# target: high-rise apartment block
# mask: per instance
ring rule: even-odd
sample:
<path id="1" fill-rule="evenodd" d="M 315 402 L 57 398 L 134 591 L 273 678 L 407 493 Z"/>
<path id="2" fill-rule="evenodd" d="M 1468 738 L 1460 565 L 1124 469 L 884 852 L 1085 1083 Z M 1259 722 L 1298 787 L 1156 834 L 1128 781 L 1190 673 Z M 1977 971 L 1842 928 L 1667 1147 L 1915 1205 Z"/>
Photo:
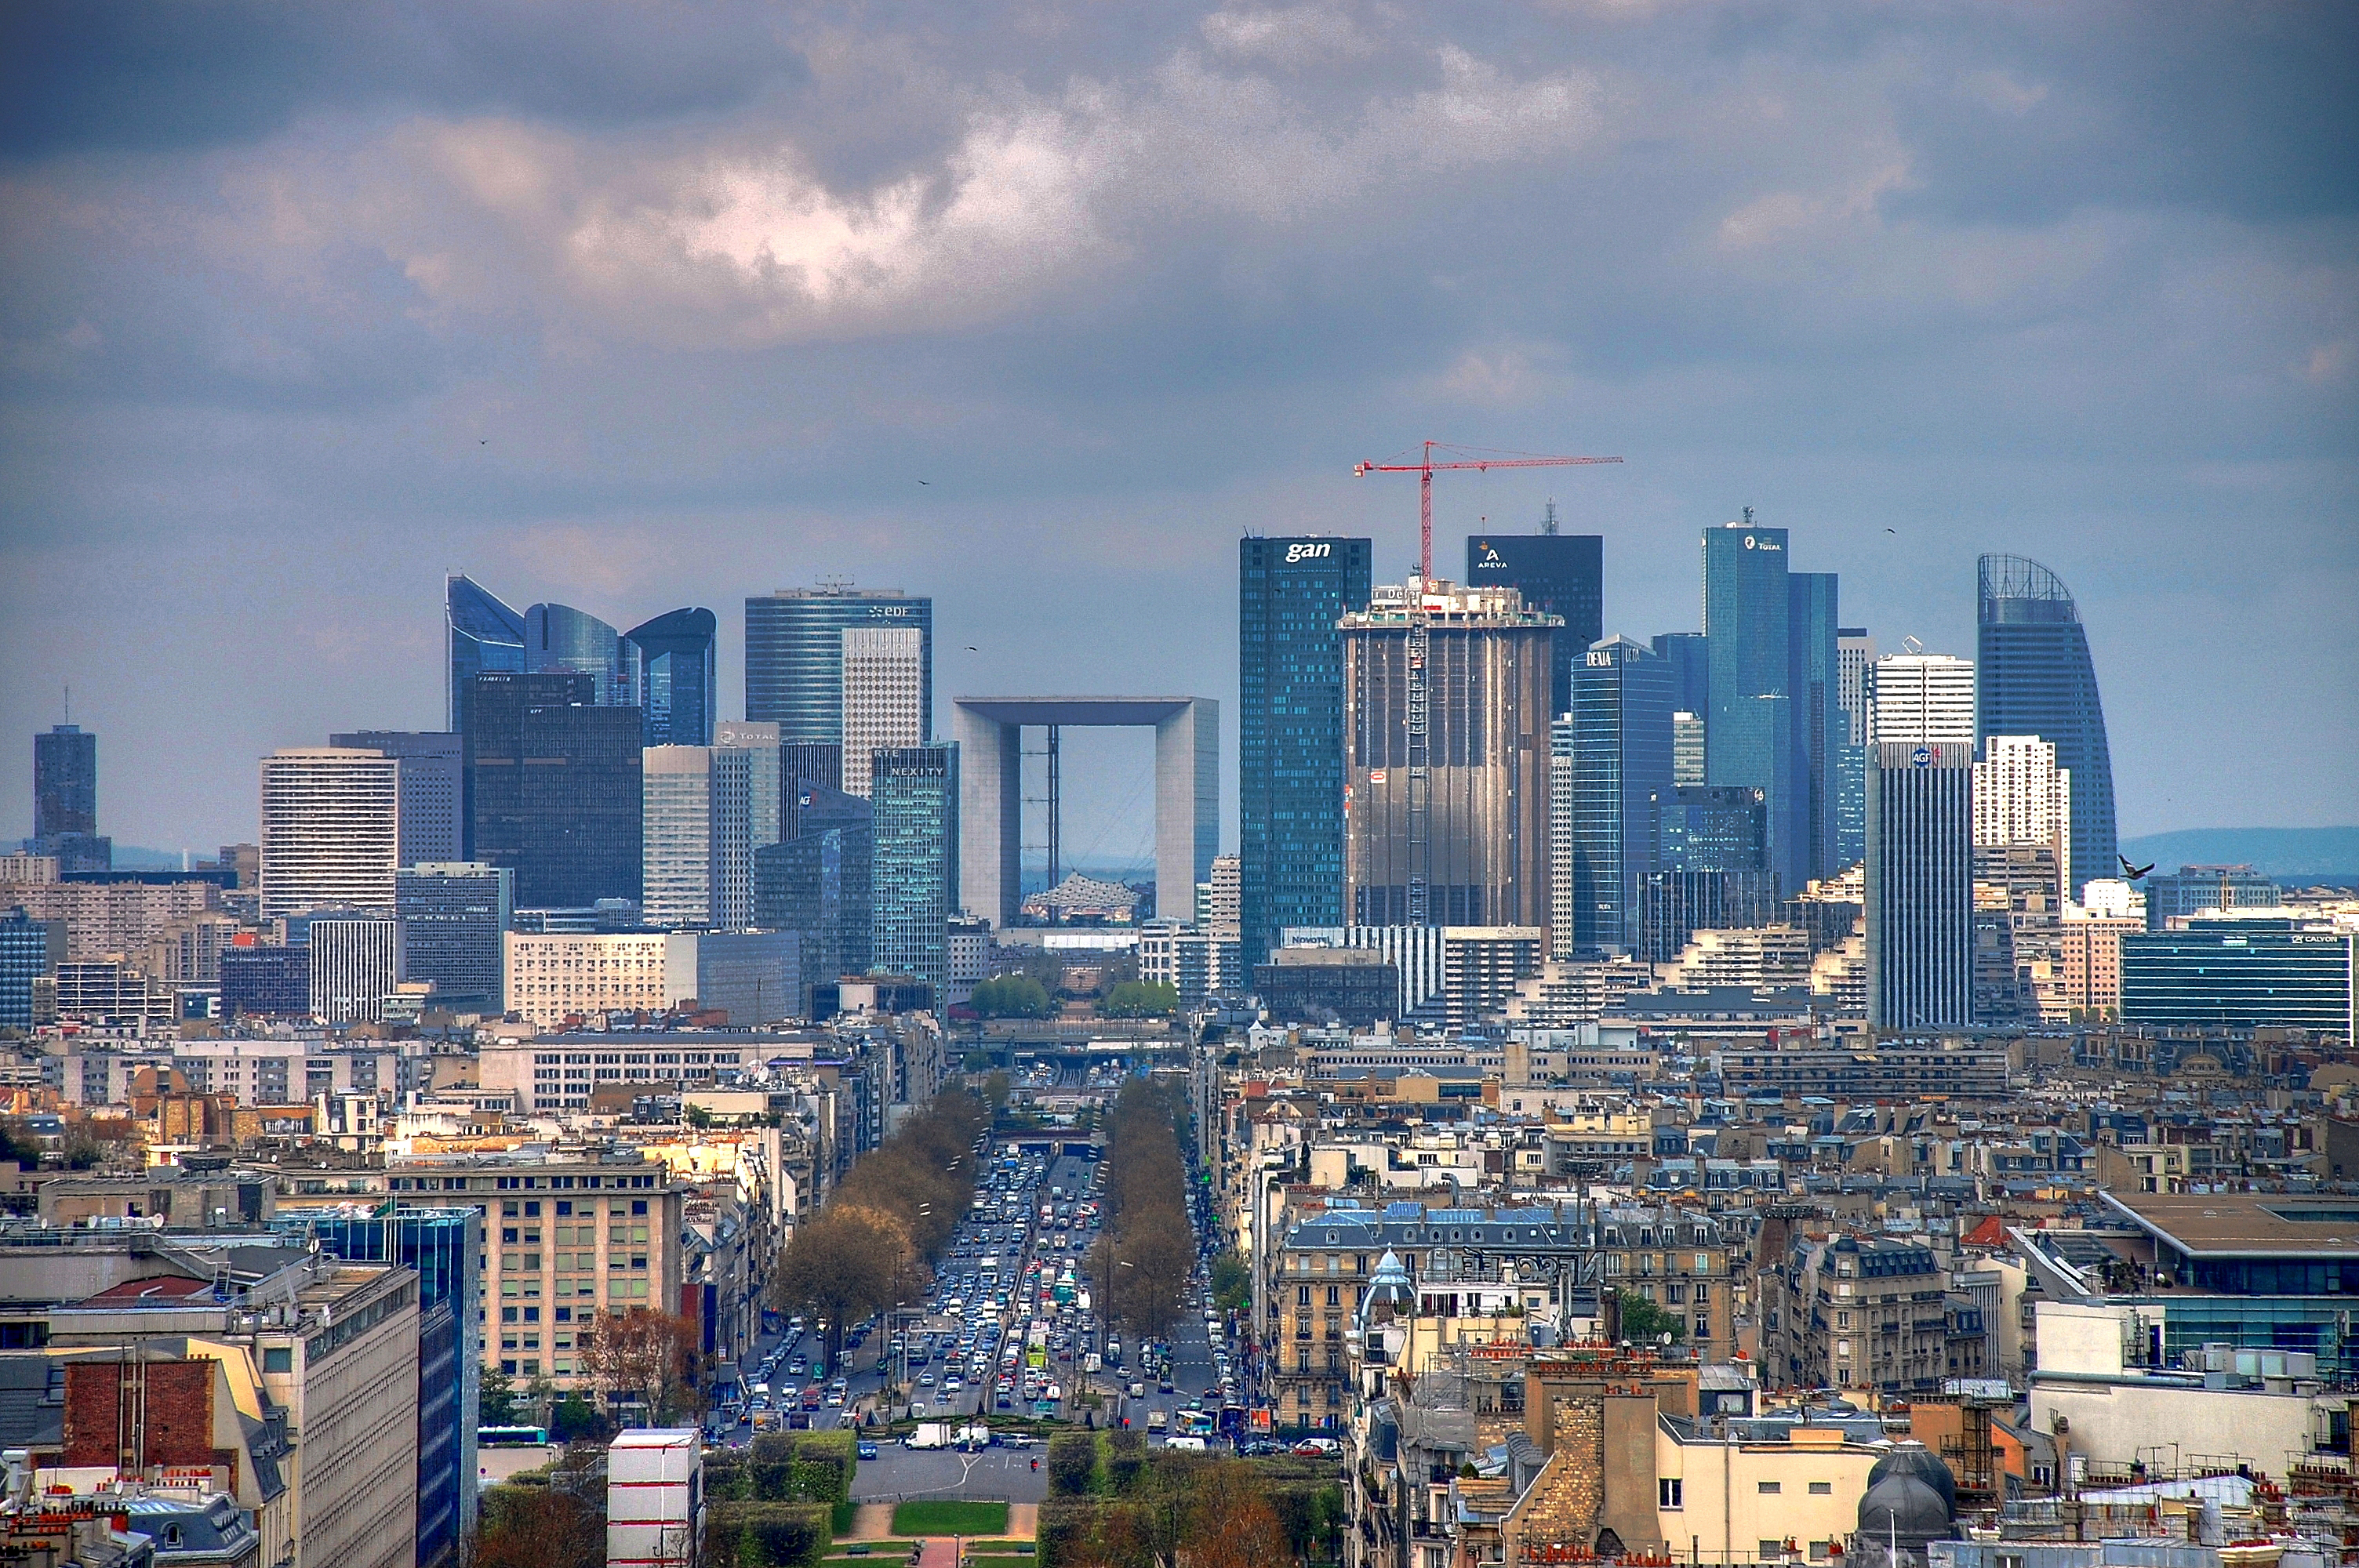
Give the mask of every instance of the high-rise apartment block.
<path id="1" fill-rule="evenodd" d="M 1474 589 L 1515 588 L 1527 610 L 1560 618 L 1551 654 L 1550 716 L 1571 709 L 1575 675 L 1587 650 L 1603 637 L 1603 536 L 1592 535 L 1560 535 L 1549 532 L 1537 535 L 1485 534 L 1466 538 L 1466 583 Z"/>
<path id="2" fill-rule="evenodd" d="M 1973 1022 L 1973 747 L 1970 741 L 1917 742 L 1886 741 L 1871 748 L 1865 883 L 1869 1022 L 1877 1031 L 1900 1032 L 1967 1026 Z"/>
<path id="3" fill-rule="evenodd" d="M 842 633 L 842 789 L 864 799 L 869 795 L 873 753 L 879 749 L 919 746 L 926 741 L 927 650 L 925 634 L 915 624 L 848 626 Z"/>
<path id="4" fill-rule="evenodd" d="M 1972 662 L 1942 654 L 1910 653 L 1881 656 L 1869 669 L 1868 696 L 1870 743 L 1974 742 L 1975 667 Z"/>
<path id="5" fill-rule="evenodd" d="M 443 861 L 404 866 L 396 878 L 396 912 L 404 927 L 406 979 L 432 982 L 431 1005 L 456 1011 L 494 1012 L 501 1008 L 504 992 L 502 970 L 503 936 L 513 918 L 514 870 L 478 862 Z"/>
<path id="6" fill-rule="evenodd" d="M 345 915 L 317 915 L 309 923 L 309 1004 L 311 1016 L 332 1025 L 377 1022 L 384 1016 L 385 1004 L 405 979 L 403 922 L 391 916 Z"/>
<path id="7" fill-rule="evenodd" d="M 469 688 L 462 731 L 468 859 L 511 867 L 516 872 L 516 903 L 524 908 L 582 908 L 608 898 L 637 902 L 641 892 L 643 814 L 641 720 L 636 708 L 596 705 L 593 678 L 580 673 L 479 674 Z"/>
<path id="8" fill-rule="evenodd" d="M 624 636 L 622 651 L 632 684 L 630 698 L 642 708 L 644 743 L 648 746 L 712 745 L 718 713 L 717 672 L 717 618 L 710 609 L 686 608 L 665 613 L 637 626 Z"/>
<path id="9" fill-rule="evenodd" d="M 1286 925 L 1336 925 L 1343 921 L 1344 819 L 1343 617 L 1367 608 L 1373 544 L 1365 538 L 1245 538 L 1240 544 L 1240 622 L 1239 921 L 1245 962 L 1258 963 Z"/>
<path id="10" fill-rule="evenodd" d="M 2043 845 L 2054 852 L 2059 870 L 2058 901 L 2070 895 L 2062 884 L 2063 868 L 2070 864 L 2070 773 L 2057 765 L 2055 746 L 2038 737 L 1993 736 L 1984 741 L 1984 758 L 1973 767 L 1974 841 L 1978 847 Z"/>
<path id="11" fill-rule="evenodd" d="M 1570 711 L 1571 750 L 1570 821 L 1571 843 L 1560 851 L 1568 856 L 1573 949 L 1628 951 L 1636 938 L 1639 889 L 1654 860 L 1653 819 L 1657 801 L 1672 791 L 1672 684 L 1668 665 L 1644 644 L 1619 636 L 1594 643 L 1573 672 Z"/>
<path id="12" fill-rule="evenodd" d="M 394 882 L 399 861 L 399 762 L 375 751 L 346 748 L 280 750 L 261 762 L 260 913 L 263 918 L 302 914 L 321 907 L 388 913 L 395 907 Z"/>
<path id="13" fill-rule="evenodd" d="M 786 590 L 745 600 L 745 716 L 752 721 L 778 723 L 782 742 L 811 741 L 844 743 L 842 632 L 862 627 L 914 626 L 919 633 L 921 648 L 920 708 L 927 719 L 923 738 L 930 739 L 931 686 L 931 599 L 891 589 L 869 590 L 833 588 Z M 821 781 L 841 788 L 841 779 Z"/>
<path id="14" fill-rule="evenodd" d="M 948 744 L 886 749 L 875 752 L 872 779 L 872 968 L 880 973 L 914 975 L 933 986 L 936 1011 L 941 1010 L 949 983 L 948 924 L 960 911 L 959 749 Z"/>
<path id="15" fill-rule="evenodd" d="M 405 866 L 460 860 L 464 838 L 462 823 L 463 766 L 460 737 L 451 732 L 404 732 L 370 730 L 331 735 L 329 743 L 332 747 L 375 751 L 398 760 L 401 825 L 400 863 Z"/>
<path id="16" fill-rule="evenodd" d="M 1549 712 L 1551 648 L 1560 618 L 1526 610 L 1516 592 L 1414 579 L 1374 590 L 1368 610 L 1344 616 L 1346 838 L 1344 902 L 1352 925 L 1549 926 Z"/>
<path id="17" fill-rule="evenodd" d="M 1974 735 L 1978 744 L 1992 735 L 2037 735 L 2057 747 L 2058 765 L 2072 776 L 2071 862 L 2066 880 L 2075 894 L 2091 880 L 2115 876 L 2117 847 L 2114 788 L 2105 724 L 2087 636 L 2070 591 L 2056 575 L 2037 562 L 2015 556 L 1991 555 L 1980 557 L 1977 569 L 1978 668 Z"/>

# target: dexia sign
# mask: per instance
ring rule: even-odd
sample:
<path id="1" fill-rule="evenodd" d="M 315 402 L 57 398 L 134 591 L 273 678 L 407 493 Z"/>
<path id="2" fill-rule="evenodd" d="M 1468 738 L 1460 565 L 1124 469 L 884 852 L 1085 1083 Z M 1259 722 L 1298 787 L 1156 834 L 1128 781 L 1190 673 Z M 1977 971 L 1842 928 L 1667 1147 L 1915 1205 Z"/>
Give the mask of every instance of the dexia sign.
<path id="1" fill-rule="evenodd" d="M 1321 542 L 1318 543 L 1297 543 L 1289 545 L 1284 557 L 1285 564 L 1296 564 L 1304 560 L 1324 558 L 1332 554 L 1332 543 Z"/>

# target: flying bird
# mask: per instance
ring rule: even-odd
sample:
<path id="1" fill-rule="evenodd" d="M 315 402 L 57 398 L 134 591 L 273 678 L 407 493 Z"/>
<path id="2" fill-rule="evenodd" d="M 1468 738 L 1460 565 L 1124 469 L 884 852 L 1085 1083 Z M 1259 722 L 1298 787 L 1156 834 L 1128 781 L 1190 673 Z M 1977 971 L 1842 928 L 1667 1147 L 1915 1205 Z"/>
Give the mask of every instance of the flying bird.
<path id="1" fill-rule="evenodd" d="M 973 645 L 967 645 L 967 651 L 979 651 L 979 649 Z"/>
<path id="2" fill-rule="evenodd" d="M 1888 526 L 1884 530 L 1888 534 L 1895 534 L 1897 536 L 1897 530 Z"/>
<path id="3" fill-rule="evenodd" d="M 2143 866 L 2135 866 L 2125 858 L 2117 854 L 2117 859 L 2120 862 L 2125 880 L 2135 882 L 2144 878 L 2155 869 L 2155 863 L 2148 863 Z"/>
<path id="4" fill-rule="evenodd" d="M 930 481 L 920 480 L 917 481 L 922 486 L 929 486 Z"/>

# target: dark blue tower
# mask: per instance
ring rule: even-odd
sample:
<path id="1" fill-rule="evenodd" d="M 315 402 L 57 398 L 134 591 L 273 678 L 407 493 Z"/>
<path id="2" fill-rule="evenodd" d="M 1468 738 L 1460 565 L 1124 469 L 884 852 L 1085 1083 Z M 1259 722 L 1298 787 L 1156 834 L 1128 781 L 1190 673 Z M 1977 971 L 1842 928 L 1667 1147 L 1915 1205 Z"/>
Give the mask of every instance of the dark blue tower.
<path id="1" fill-rule="evenodd" d="M 468 577 L 453 573 L 446 579 L 447 685 L 448 729 L 460 730 L 466 695 L 474 675 L 489 672 L 523 673 L 526 669 L 526 618 Z"/>
<path id="2" fill-rule="evenodd" d="M 2076 897 L 2088 881 L 2118 875 L 2115 808 L 2107 734 L 2087 638 L 2070 591 L 2049 569 L 2023 557 L 1987 554 L 1979 559 L 1975 739 L 1978 751 L 1991 735 L 2037 735 L 2056 747 L 2058 767 L 2071 770 L 2071 860 L 2067 880 Z"/>
<path id="3" fill-rule="evenodd" d="M 1632 639 L 1618 637 L 1595 643 L 1573 672 L 1571 897 L 1573 901 L 1572 938 L 1575 948 L 1630 950 L 1636 938 L 1638 893 L 1653 859 L 1652 817 L 1658 798 L 1672 793 L 1673 678 L 1666 661 Z"/>
<path id="4" fill-rule="evenodd" d="M 644 710 L 646 745 L 711 745 L 717 718 L 717 616 L 707 608 L 680 609 L 654 618 L 624 635 L 625 660 L 636 664 L 635 686 Z"/>
<path id="5" fill-rule="evenodd" d="M 1603 536 L 1548 532 L 1537 535 L 1490 534 L 1467 537 L 1467 585 L 1479 588 L 1511 587 L 1517 589 L 1527 608 L 1561 616 L 1565 623 L 1554 635 L 1551 667 L 1551 715 L 1570 711 L 1576 669 L 1602 634 Z"/>
<path id="6" fill-rule="evenodd" d="M 1246 964 L 1261 963 L 1283 927 L 1343 924 L 1343 658 L 1338 622 L 1345 614 L 1366 610 L 1371 591 L 1372 542 L 1365 538 L 1287 536 L 1243 539 L 1240 549 L 1240 927 Z"/>

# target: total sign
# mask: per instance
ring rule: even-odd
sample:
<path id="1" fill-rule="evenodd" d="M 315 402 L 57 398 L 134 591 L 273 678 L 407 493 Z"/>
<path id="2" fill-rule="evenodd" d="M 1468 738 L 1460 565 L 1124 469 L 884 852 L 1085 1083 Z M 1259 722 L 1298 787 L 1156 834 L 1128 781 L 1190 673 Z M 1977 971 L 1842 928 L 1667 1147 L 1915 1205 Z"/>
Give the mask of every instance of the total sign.
<path id="1" fill-rule="evenodd" d="M 1296 564 L 1304 560 L 1328 557 L 1332 551 L 1332 543 L 1321 542 L 1318 543 L 1297 543 L 1289 545 L 1284 558 L 1285 564 Z"/>

